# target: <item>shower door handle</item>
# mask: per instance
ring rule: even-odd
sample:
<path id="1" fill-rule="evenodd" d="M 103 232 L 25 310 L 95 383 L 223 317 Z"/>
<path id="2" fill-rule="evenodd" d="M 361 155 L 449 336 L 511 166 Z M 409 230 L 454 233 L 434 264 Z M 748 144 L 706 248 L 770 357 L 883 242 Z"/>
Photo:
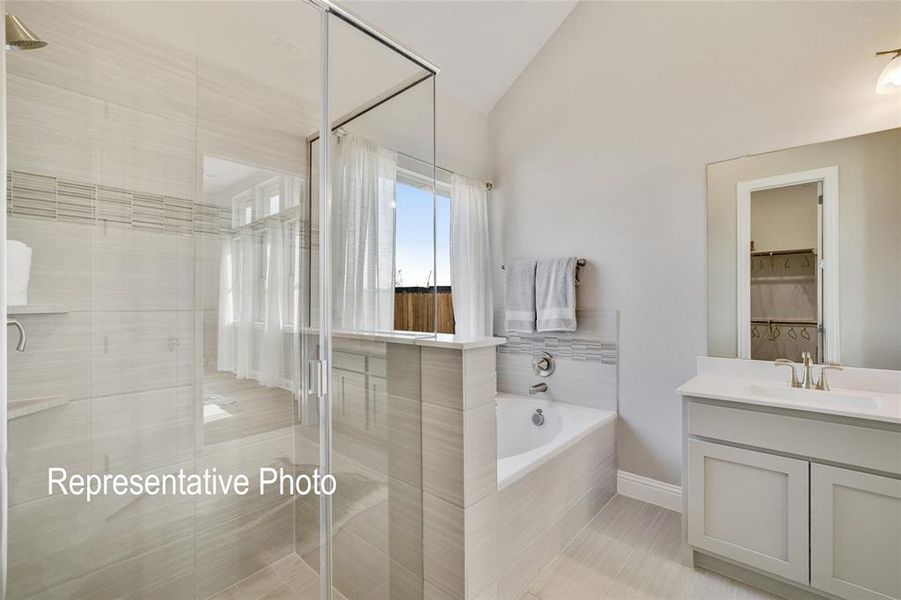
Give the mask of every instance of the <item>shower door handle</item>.
<path id="1" fill-rule="evenodd" d="M 16 350 L 20 352 L 25 352 L 27 342 L 25 329 L 19 321 L 14 319 L 8 319 L 7 326 L 13 326 L 17 328 L 19 333 L 19 338 L 18 342 L 16 346 Z"/>

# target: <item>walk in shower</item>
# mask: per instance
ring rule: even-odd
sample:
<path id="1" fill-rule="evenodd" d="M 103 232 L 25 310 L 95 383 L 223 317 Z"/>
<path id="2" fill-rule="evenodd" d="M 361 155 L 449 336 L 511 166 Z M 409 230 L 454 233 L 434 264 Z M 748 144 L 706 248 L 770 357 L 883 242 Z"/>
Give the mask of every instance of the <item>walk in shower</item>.
<path id="1" fill-rule="evenodd" d="M 2 308 L 28 335 L 24 351 L 17 350 L 18 330 L 6 328 L 4 583 L 6 598 L 256 598 L 272 592 L 280 597 L 366 599 L 423 597 L 420 346 L 397 342 L 390 299 L 395 290 L 394 189 L 398 168 L 433 200 L 435 192 L 434 66 L 331 3 L 297 1 L 241 2 L 6 2 L 4 8 L 47 46 L 5 55 L 6 272 L 26 277 L 10 283 Z M 48 492 L 49 468 L 80 474 L 166 475 L 177 472 L 251 476 L 246 495 L 108 494 L 92 498 Z M 299 496 L 255 489 L 263 466 L 298 474 L 333 473 L 338 480 L 335 496 Z"/>

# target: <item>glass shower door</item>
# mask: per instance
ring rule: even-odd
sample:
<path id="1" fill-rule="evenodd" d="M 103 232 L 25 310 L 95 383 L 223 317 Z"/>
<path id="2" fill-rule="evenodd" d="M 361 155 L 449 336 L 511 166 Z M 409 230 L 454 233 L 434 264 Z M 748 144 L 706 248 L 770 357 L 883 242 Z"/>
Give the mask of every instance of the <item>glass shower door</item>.
<path id="1" fill-rule="evenodd" d="M 297 431 L 317 432 L 316 414 L 310 414 L 302 335 L 309 326 L 309 164 L 306 140 L 319 127 L 319 10 L 306 3 L 262 2 L 7 2 L 5 7 L 47 42 L 46 48 L 6 54 L 7 237 L 27 247 L 27 293 L 9 300 L 8 313 L 23 324 L 29 341 L 20 353 L 11 334 L 8 347 L 8 513 L 7 598 L 203 598 L 267 587 L 301 596 L 319 588 L 318 575 L 297 556 L 295 495 L 261 487 L 260 469 L 292 475 L 319 459 L 296 439 Z M 84 478 L 135 477 L 144 482 L 210 474 L 220 482 L 243 474 L 250 482 L 247 492 L 157 492 L 148 487 L 119 493 L 109 488 L 91 497 L 47 487 L 51 468 Z"/>

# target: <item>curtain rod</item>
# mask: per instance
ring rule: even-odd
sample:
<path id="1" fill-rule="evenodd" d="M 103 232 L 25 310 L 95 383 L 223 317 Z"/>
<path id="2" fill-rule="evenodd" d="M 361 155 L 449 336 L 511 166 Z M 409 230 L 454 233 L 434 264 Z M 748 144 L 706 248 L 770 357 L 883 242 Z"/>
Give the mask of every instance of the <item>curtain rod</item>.
<path id="1" fill-rule="evenodd" d="M 432 164 L 424 160 L 400 151 L 396 151 L 398 155 L 402 156 L 407 159 L 414 161 L 427 166 L 432 166 Z M 436 169 L 451 175 L 457 174 L 453 171 L 435 164 Z M 486 191 L 491 191 L 495 186 L 489 182 L 485 182 L 485 187 Z M 338 130 L 338 134 L 345 133 L 343 130 Z"/>

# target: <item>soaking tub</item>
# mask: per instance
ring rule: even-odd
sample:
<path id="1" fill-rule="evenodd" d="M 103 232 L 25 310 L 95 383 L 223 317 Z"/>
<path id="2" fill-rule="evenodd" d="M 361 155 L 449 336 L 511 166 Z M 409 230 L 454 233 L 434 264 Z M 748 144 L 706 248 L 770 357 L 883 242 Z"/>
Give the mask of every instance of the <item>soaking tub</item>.
<path id="1" fill-rule="evenodd" d="M 593 431 L 615 420 L 617 413 L 546 400 L 532 396 L 521 396 L 499 393 L 497 399 L 497 488 L 500 490 L 523 477 L 576 443 Z M 544 425 L 536 426 L 532 423 L 532 415 L 540 408 L 545 419 Z"/>
<path id="2" fill-rule="evenodd" d="M 521 396 L 499 393 L 497 397 L 497 483 L 498 497 L 497 550 L 498 599 L 518 599 L 528 586 L 530 581 L 557 552 L 561 551 L 616 492 L 615 412 L 594 409 L 543 399 L 539 396 Z M 531 420 L 537 409 L 541 409 L 546 421 L 536 427 Z"/>

